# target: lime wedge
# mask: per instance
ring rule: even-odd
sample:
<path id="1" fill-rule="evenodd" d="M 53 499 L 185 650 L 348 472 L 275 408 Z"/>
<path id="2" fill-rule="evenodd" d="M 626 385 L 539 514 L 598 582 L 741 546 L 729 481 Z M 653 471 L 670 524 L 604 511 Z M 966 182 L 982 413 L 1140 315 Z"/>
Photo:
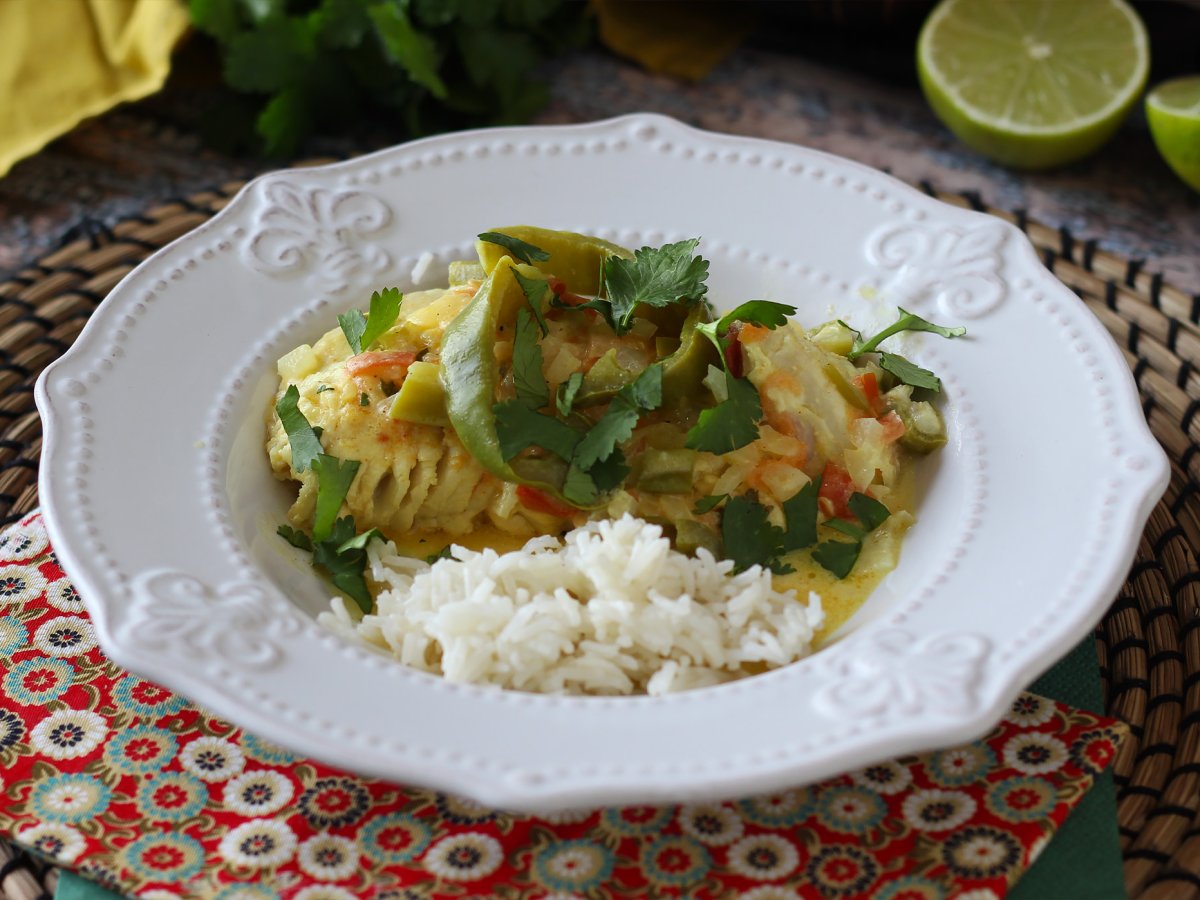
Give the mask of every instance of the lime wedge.
<path id="1" fill-rule="evenodd" d="M 1154 141 L 1165 161 L 1191 187 L 1200 191 L 1200 74 L 1167 81 L 1155 88 L 1147 95 L 1145 107 L 1147 118 Z"/>
<path id="2" fill-rule="evenodd" d="M 1022 168 L 1046 168 L 1071 162 L 1092 152 L 1110 138 L 1145 85 L 1149 66 L 1149 48 L 1146 30 L 1135 12 L 1122 0 L 943 0 L 927 19 L 918 40 L 918 74 L 927 99 L 943 123 L 973 149 L 1001 163 Z"/>

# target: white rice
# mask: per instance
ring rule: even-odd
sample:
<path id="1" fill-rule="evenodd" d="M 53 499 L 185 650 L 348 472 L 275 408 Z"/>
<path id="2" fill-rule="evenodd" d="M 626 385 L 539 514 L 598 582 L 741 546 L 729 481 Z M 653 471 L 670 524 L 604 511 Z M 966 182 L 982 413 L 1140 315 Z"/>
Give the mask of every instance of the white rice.
<path id="1" fill-rule="evenodd" d="M 460 682 L 496 685 L 512 689 L 545 693 L 660 694 L 719 683 L 792 662 L 810 653 L 813 634 L 824 618 L 819 595 L 811 592 L 805 604 L 791 591 L 774 591 L 770 572 L 756 566 L 733 576 L 731 561 L 718 561 L 703 548 L 693 558 L 673 550 L 659 527 L 628 515 L 616 520 L 593 522 L 572 531 L 561 541 L 552 536 L 531 539 L 521 550 L 503 554 L 452 547 L 453 557 L 428 563 L 399 555 L 393 544 L 374 540 L 368 547 L 372 579 L 384 587 L 377 595 L 377 612 L 356 622 L 339 597 L 320 619 L 325 625 L 390 653 L 404 664 Z"/>

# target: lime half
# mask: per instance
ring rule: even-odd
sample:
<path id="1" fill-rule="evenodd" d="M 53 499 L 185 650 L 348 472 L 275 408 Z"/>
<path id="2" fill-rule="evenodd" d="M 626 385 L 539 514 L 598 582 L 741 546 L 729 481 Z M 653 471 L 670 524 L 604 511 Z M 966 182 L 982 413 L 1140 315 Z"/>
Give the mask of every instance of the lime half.
<path id="1" fill-rule="evenodd" d="M 925 23 L 918 42 L 918 72 L 925 95 L 939 118 L 970 147 L 999 162 L 1021 168 L 1045 168 L 1067 163 L 1091 153 L 1110 138 L 1145 85 L 1149 66 L 1149 48 L 1146 30 L 1135 12 L 1122 0 L 942 0 Z"/>
<path id="2" fill-rule="evenodd" d="M 1152 136 L 1159 151 L 1170 167 L 1191 187 L 1200 191 L 1200 74 L 1167 81 L 1151 91 L 1146 98 L 1146 113 Z"/>

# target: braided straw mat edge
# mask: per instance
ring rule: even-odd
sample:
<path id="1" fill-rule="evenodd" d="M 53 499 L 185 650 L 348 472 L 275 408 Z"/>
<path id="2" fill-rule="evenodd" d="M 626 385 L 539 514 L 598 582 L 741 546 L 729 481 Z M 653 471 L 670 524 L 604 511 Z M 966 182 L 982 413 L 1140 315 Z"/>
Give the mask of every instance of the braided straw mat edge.
<path id="1" fill-rule="evenodd" d="M 1145 898 L 1200 898 L 1200 576 L 1196 565 L 1200 540 L 1200 295 L 1188 296 L 1145 270 L 1145 260 L 1124 260 L 1070 234 L 1029 220 L 1023 210 L 1006 212 L 987 207 L 976 193 L 949 194 L 922 183 L 925 192 L 943 201 L 996 215 L 1024 229 L 1053 273 L 1088 304 L 1122 348 L 1134 374 L 1149 424 L 1173 462 L 1169 489 L 1150 517 L 1129 577 L 1096 633 L 1108 711 L 1131 725 L 1134 739 L 1124 745 L 1115 767 L 1126 884 L 1130 896 Z M 0 524 L 9 523 L 36 506 L 41 429 L 32 387 L 41 370 L 70 346 L 99 302 L 125 274 L 151 253 L 210 218 L 242 185 L 233 182 L 200 194 L 171 201 L 109 227 L 87 219 L 78 230 L 82 236 L 0 284 Z M 0 900 L 25 900 L 53 896 L 55 870 L 0 840 Z"/>

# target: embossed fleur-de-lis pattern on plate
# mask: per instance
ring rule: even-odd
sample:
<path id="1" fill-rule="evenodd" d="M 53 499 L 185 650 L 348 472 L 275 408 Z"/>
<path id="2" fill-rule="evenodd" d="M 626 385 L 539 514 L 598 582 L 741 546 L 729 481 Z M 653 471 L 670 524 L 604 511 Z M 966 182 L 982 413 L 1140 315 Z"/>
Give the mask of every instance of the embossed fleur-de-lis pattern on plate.
<path id="1" fill-rule="evenodd" d="M 212 586 L 187 573 L 163 570 L 146 573 L 134 580 L 133 613 L 122 627 L 125 643 L 145 652 L 178 656 L 212 662 L 231 669 L 262 670 L 283 661 L 282 639 L 299 631 L 298 612 L 277 607 L 261 586 L 234 582 Z"/>
<path id="2" fill-rule="evenodd" d="M 1123 726 L 1025 693 L 988 737 L 973 743 L 900 761 L 885 762 L 811 786 L 727 803 L 573 811 L 540 818 L 494 811 L 452 796 L 351 775 L 294 755 L 231 726 L 164 689 L 123 671 L 102 656 L 83 605 L 54 558 L 39 516 L 32 514 L 0 539 L 0 833 L 121 893 L 156 898 L 335 900 L 506 896 L 519 900 L 573 897 L 801 898 L 1003 896 L 1114 755 L 1125 733 Z M 209 607 L 212 617 L 243 614 L 254 596 L 166 572 L 145 579 L 146 594 Z M 933 642 L 924 649 L 943 663 L 973 657 L 968 646 Z M 169 640 L 190 632 L 191 625 L 162 631 Z"/>
<path id="3" fill-rule="evenodd" d="M 935 302 L 943 314 L 959 318 L 978 318 L 998 307 L 1005 298 L 1007 287 L 1001 275 L 1004 260 L 1003 251 L 1008 232 L 1002 224 L 990 223 L 969 228 L 911 223 L 885 226 L 872 233 L 866 244 L 866 257 L 870 264 L 892 272 L 879 288 L 880 297 L 890 304 L 918 311 Z"/>
<path id="4" fill-rule="evenodd" d="M 974 689 L 990 644 L 983 637 L 967 634 L 920 636 L 898 629 L 887 629 L 856 638 L 851 637 L 831 650 L 822 664 L 827 672 L 827 686 L 817 693 L 815 701 L 818 710 L 831 717 L 866 716 L 892 712 L 908 715 L 945 713 L 954 715 L 968 713 L 974 706 Z"/>
<path id="5" fill-rule="evenodd" d="M 302 187 L 286 180 L 276 178 L 262 182 L 255 189 L 253 223 L 243 241 L 243 257 L 252 268 L 270 275 L 293 275 L 302 277 L 315 288 L 335 293 L 352 286 L 363 287 L 391 265 L 391 256 L 380 240 L 395 218 L 391 207 L 376 195 L 362 191 Z"/>

